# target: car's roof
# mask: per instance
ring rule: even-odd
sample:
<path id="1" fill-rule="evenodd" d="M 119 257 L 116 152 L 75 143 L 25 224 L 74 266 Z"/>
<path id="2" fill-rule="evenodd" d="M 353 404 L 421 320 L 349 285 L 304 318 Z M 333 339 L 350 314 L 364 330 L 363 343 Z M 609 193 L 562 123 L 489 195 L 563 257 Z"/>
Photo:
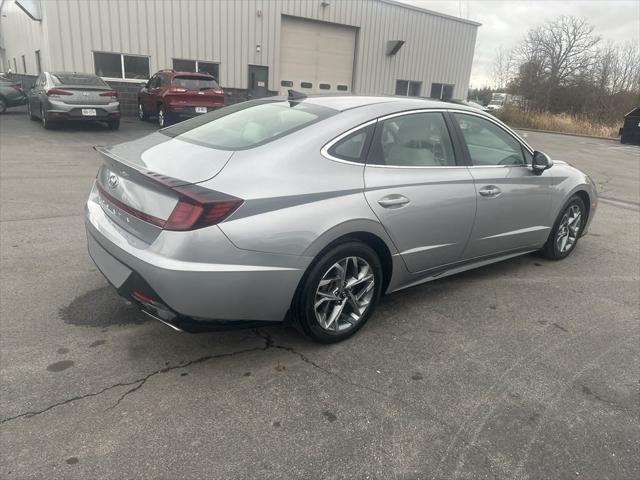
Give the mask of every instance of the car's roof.
<path id="1" fill-rule="evenodd" d="M 415 109 L 445 108 L 449 109 L 453 107 L 461 109 L 476 110 L 465 105 L 455 104 L 434 99 L 411 97 L 387 96 L 368 96 L 346 95 L 311 95 L 301 100 L 301 101 L 330 108 L 341 111 L 378 104 L 387 104 L 392 109 L 402 110 Z"/>

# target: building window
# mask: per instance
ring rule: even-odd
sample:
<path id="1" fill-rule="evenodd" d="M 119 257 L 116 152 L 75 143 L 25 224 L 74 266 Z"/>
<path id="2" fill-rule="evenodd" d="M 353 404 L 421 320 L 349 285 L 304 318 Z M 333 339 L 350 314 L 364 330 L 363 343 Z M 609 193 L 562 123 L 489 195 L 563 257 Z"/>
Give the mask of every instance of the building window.
<path id="1" fill-rule="evenodd" d="M 35 59 L 37 72 L 38 74 L 42 73 L 41 62 L 40 54 L 40 50 L 36 50 L 35 53 Z"/>
<path id="2" fill-rule="evenodd" d="M 281 86 L 286 87 L 293 87 L 293 81 L 282 80 L 281 82 Z"/>
<path id="3" fill-rule="evenodd" d="M 200 61 L 196 60 L 182 59 L 173 59 L 173 70 L 177 71 L 194 72 L 201 72 L 208 73 L 214 77 L 219 82 L 219 63 Z"/>
<path id="4" fill-rule="evenodd" d="M 94 56 L 94 60 L 95 74 L 101 77 L 129 79 L 148 79 L 150 70 L 148 56 L 130 55 L 117 53 L 97 52 L 93 52 Z"/>
<path id="5" fill-rule="evenodd" d="M 431 92 L 430 97 L 437 99 L 449 99 L 453 98 L 453 93 L 454 85 L 446 84 L 432 83 L 431 88 Z"/>
<path id="6" fill-rule="evenodd" d="M 340 91 L 348 91 L 348 86 L 346 85 L 337 85 L 337 90 Z"/>
<path id="7" fill-rule="evenodd" d="M 25 55 L 22 55 L 21 58 L 22 61 L 23 73 L 25 73 L 26 75 L 27 71 Z"/>
<path id="8" fill-rule="evenodd" d="M 326 90 L 330 90 L 330 84 L 322 83 L 319 84 L 319 89 Z"/>
<path id="9" fill-rule="evenodd" d="M 307 89 L 313 88 L 312 83 L 310 82 L 301 82 L 301 84 L 300 84 L 302 88 L 309 88 Z"/>
<path id="10" fill-rule="evenodd" d="M 420 96 L 422 86 L 422 82 L 418 81 L 398 80 L 397 79 L 396 84 L 395 95 L 406 96 Z"/>

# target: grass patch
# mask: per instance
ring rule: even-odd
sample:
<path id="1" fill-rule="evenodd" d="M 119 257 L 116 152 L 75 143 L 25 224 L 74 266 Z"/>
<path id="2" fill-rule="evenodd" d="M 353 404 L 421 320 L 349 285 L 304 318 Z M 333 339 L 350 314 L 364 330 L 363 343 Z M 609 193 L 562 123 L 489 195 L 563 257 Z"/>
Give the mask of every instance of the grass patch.
<path id="1" fill-rule="evenodd" d="M 603 124 L 594 122 L 588 119 L 570 115 L 565 113 L 558 114 L 531 112 L 524 112 L 517 109 L 507 107 L 492 113 L 497 117 L 512 128 L 527 128 L 565 133 L 614 138 L 618 137 L 620 125 Z"/>

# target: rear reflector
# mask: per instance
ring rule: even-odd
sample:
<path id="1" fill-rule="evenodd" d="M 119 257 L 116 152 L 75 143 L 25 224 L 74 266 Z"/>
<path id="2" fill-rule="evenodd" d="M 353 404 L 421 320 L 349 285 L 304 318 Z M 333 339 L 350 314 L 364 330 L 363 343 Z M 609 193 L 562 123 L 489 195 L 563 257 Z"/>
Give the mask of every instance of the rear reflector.
<path id="1" fill-rule="evenodd" d="M 152 305 L 155 304 L 154 300 L 147 296 L 137 291 L 134 291 L 131 296 L 138 300 Z"/>
<path id="2" fill-rule="evenodd" d="M 47 89 L 46 95 L 49 96 L 68 96 L 73 95 L 73 93 L 65 90 L 53 88 L 48 90 Z"/>
<path id="3" fill-rule="evenodd" d="M 103 97 L 109 97 L 118 98 L 118 93 L 115 91 L 107 91 L 109 92 L 100 93 L 99 95 Z"/>

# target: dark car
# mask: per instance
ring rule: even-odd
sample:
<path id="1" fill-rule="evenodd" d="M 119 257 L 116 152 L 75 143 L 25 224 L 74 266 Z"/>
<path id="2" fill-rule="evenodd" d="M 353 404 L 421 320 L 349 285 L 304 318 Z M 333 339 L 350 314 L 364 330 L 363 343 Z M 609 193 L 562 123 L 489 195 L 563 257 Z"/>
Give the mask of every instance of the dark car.
<path id="1" fill-rule="evenodd" d="M 0 113 L 4 113 L 7 108 L 23 105 L 27 102 L 27 97 L 21 85 L 13 80 L 0 74 Z"/>
<path id="2" fill-rule="evenodd" d="M 180 72 L 169 70 L 161 70 L 152 76 L 138 94 L 138 115 L 140 120 L 145 120 L 152 116 L 157 117 L 158 123 L 161 128 L 177 121 L 193 117 L 220 108 L 224 106 L 224 93 L 213 76 L 206 73 Z"/>
<path id="3" fill-rule="evenodd" d="M 110 128 L 114 130 L 119 128 L 121 114 L 118 95 L 106 82 L 96 75 L 71 72 L 45 72 L 39 75 L 34 85 L 29 91 L 28 102 L 28 113 L 31 119 L 35 121 L 39 119 L 45 129 L 49 129 L 54 122 L 67 121 L 99 121 L 106 122 Z"/>

